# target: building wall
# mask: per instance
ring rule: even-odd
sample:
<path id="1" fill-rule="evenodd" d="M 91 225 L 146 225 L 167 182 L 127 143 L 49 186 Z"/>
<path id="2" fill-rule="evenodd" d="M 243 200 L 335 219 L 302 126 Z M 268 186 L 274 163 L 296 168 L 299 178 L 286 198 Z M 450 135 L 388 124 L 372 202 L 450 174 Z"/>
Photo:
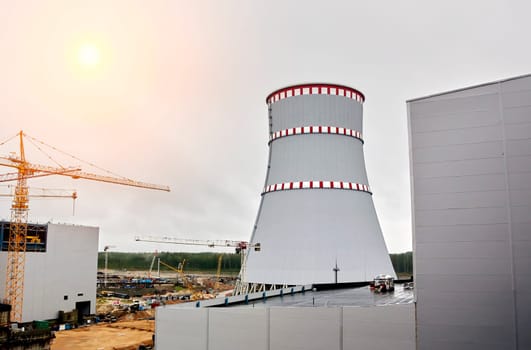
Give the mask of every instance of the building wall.
<path id="1" fill-rule="evenodd" d="M 332 350 L 355 349 L 378 350 L 383 349 L 410 350 L 415 347 L 414 312 L 414 304 L 402 304 L 377 307 L 307 308 L 308 307 L 272 308 L 198 308 L 192 309 L 165 307 L 157 308 L 155 344 L 157 350 L 184 349 L 223 350 L 253 349 L 260 350 L 293 350 L 298 349 L 313 350 L 328 349 Z"/>
<path id="2" fill-rule="evenodd" d="M 26 253 L 24 289 L 23 322 L 57 318 L 59 310 L 70 311 L 76 308 L 76 302 L 90 301 L 90 313 L 95 313 L 96 299 L 96 283 L 99 228 L 69 225 L 48 224 L 47 249 L 45 253 L 30 252 Z M 7 252 L 0 252 L 0 282 L 0 294 L 3 298 L 5 291 L 5 277 Z"/>
<path id="3" fill-rule="evenodd" d="M 416 286 L 418 349 L 531 349 L 531 191 L 531 77 L 527 76 L 414 100 L 408 102 L 408 118 L 410 137 L 414 242 L 414 265 Z"/>

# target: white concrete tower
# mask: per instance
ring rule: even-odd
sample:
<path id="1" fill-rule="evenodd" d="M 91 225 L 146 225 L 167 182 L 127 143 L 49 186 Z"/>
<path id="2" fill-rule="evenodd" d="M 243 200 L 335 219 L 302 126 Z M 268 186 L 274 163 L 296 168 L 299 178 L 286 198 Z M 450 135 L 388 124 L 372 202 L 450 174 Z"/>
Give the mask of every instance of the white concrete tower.
<path id="1" fill-rule="evenodd" d="M 260 251 L 249 250 L 243 280 L 248 283 L 301 285 L 306 284 L 334 283 L 336 278 L 338 283 L 369 281 L 379 274 L 395 275 L 384 240 L 373 203 L 366 173 L 363 151 L 362 122 L 362 107 L 364 95 L 353 88 L 331 84 L 316 83 L 291 86 L 273 92 L 266 99 L 269 112 L 269 162 L 261 202 L 251 240 L 251 244 L 260 243 Z"/>

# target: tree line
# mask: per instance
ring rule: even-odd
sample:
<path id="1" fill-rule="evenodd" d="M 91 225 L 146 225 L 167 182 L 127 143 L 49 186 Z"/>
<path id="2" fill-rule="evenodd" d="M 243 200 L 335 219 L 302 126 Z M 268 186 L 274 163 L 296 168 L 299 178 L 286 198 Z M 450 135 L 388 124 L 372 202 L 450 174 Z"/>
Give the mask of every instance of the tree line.
<path id="1" fill-rule="evenodd" d="M 159 252 L 156 257 L 168 265 L 178 268 L 180 263 L 186 259 L 184 270 L 188 272 L 199 271 L 203 271 L 216 272 L 218 264 L 218 257 L 222 255 L 221 269 L 223 273 L 232 272 L 239 272 L 241 263 L 241 255 L 233 253 L 224 253 L 204 252 L 200 253 L 172 252 Z M 152 253 L 137 253 L 107 252 L 108 256 L 108 268 L 114 270 L 149 270 L 154 254 Z M 406 252 L 397 254 L 389 254 L 396 274 L 413 274 L 412 252 Z M 105 252 L 100 252 L 98 256 L 98 269 L 104 269 L 105 265 Z M 170 271 L 167 267 L 161 265 L 161 271 Z M 153 270 L 157 271 L 157 260 L 155 260 Z"/>
<path id="2" fill-rule="evenodd" d="M 160 252 L 156 255 L 152 270 L 157 271 L 157 259 L 175 268 L 179 268 L 180 264 L 185 260 L 184 272 L 188 272 L 199 271 L 206 271 L 215 272 L 217 269 L 219 256 L 222 255 L 221 266 L 222 272 L 239 272 L 241 255 L 233 253 L 214 253 L 210 252 L 198 253 L 191 253 L 181 252 L 177 253 L 171 252 Z M 117 270 L 149 270 L 154 257 L 154 253 L 107 252 L 108 256 L 108 269 Z M 98 269 L 104 269 L 105 265 L 105 252 L 99 252 L 98 257 Z M 161 263 L 160 267 L 161 271 L 171 271 Z"/>
<path id="3" fill-rule="evenodd" d="M 410 251 L 411 252 L 407 252 L 396 254 L 390 254 L 391 260 L 396 273 L 399 274 L 407 274 L 412 275 L 413 273 L 413 265 L 412 252 Z"/>

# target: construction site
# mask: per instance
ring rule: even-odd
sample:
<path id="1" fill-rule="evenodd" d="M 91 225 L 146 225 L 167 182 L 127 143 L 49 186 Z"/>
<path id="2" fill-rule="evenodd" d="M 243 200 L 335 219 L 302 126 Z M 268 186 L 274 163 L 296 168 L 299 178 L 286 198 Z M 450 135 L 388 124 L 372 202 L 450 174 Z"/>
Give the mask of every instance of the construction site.
<path id="1" fill-rule="evenodd" d="M 2 196 L 11 198 L 11 220 L 0 222 L 0 268 L 3 272 L 0 278 L 1 289 L 0 349 L 49 349 L 58 331 L 67 330 L 99 322 L 98 312 L 103 315 L 103 320 L 115 321 L 114 308 L 123 309 L 123 303 L 101 302 L 97 297 L 96 289 L 99 231 L 97 227 L 49 223 L 43 224 L 31 223 L 28 218 L 31 198 L 77 198 L 76 192 L 50 189 L 34 189 L 27 184 L 34 178 L 56 175 L 101 182 L 169 192 L 169 187 L 135 181 L 128 178 L 101 174 L 83 171 L 80 166 L 70 167 L 61 165 L 49 152 L 58 150 L 54 147 L 21 132 L 0 143 L 0 147 L 15 143 L 16 148 L 7 155 L 0 156 L 0 166 L 11 168 L 16 171 L 0 175 L 0 181 L 9 184 Z M 33 163 L 26 158 L 25 142 L 31 144 L 57 164 L 53 165 Z M 149 311 L 136 310 L 144 316 L 137 314 L 135 318 L 148 320 L 153 318 Z M 144 333 L 149 331 L 149 321 L 140 328 Z M 82 160 L 70 154 L 71 159 Z M 68 349 L 81 347 L 67 345 Z M 144 307 L 138 303 L 138 308 Z"/>
<path id="2" fill-rule="evenodd" d="M 76 199 L 76 192 L 49 194 L 33 192 L 27 183 L 33 178 L 54 175 L 168 192 L 169 187 L 113 176 L 87 172 L 78 167 L 59 167 L 29 162 L 24 147 L 26 139 L 43 147 L 48 145 L 21 131 L 0 145 L 15 139 L 19 151 L 0 157 L 0 165 L 17 170 L 0 176 L 1 182 L 15 182 L 8 196 L 12 199 L 11 220 L 0 222 L 0 269 L 7 272 L 0 277 L 2 303 L 0 307 L 0 349 L 173 349 L 179 347 L 190 349 L 404 349 L 528 349 L 531 343 L 528 332 L 530 304 L 525 285 L 529 275 L 529 210 L 531 206 L 529 133 L 531 102 L 531 76 L 527 75 L 408 101 L 408 120 L 410 128 L 414 242 L 414 274 L 405 279 L 396 272 L 383 237 L 365 167 L 362 129 L 364 94 L 348 86 L 320 83 L 293 85 L 276 90 L 266 97 L 269 126 L 269 152 L 265 182 L 250 240 L 203 240 L 169 236 L 134 236 L 134 243 L 229 249 L 239 260 L 238 268 L 229 273 L 223 269 L 224 254 L 218 253 L 207 272 L 196 269 L 191 257 L 170 262 L 164 253 L 147 253 L 138 265 L 117 265 L 116 245 L 107 245 L 99 252 L 99 227 L 51 223 L 39 224 L 27 220 L 32 195 Z M 454 132 L 455 114 L 466 121 L 459 132 Z M 486 125 L 475 126 L 478 109 Z"/>

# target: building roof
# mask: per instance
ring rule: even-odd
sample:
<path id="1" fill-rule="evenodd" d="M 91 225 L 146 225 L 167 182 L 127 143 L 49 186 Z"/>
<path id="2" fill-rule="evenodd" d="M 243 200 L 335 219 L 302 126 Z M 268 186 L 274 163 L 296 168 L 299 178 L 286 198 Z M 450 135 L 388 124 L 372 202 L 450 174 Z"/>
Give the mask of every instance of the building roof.
<path id="1" fill-rule="evenodd" d="M 421 97 L 419 97 L 407 100 L 405 101 L 408 103 L 431 98 L 444 95 L 453 93 L 467 90 L 486 86 L 495 84 L 502 83 L 513 80 L 515 80 L 523 78 L 531 77 L 531 74 L 527 74 L 514 77 L 499 80 L 480 84 L 448 91 L 444 92 L 437 93 Z"/>

